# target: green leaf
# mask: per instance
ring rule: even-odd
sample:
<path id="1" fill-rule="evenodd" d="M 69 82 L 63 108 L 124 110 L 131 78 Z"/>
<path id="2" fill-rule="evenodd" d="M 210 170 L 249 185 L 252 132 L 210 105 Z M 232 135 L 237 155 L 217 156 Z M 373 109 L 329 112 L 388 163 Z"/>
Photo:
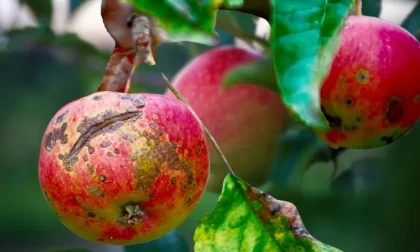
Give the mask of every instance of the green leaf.
<path id="1" fill-rule="evenodd" d="M 302 223 L 301 218 L 295 206 L 289 202 L 277 200 L 249 185 L 240 179 L 231 175 L 227 175 L 224 182 L 223 190 L 216 207 L 212 212 L 202 217 L 199 222 L 194 237 L 195 244 L 194 251 L 201 252 L 260 251 L 303 251 L 307 252 L 312 251 L 340 251 L 313 238 L 308 232 Z"/>
<path id="2" fill-rule="evenodd" d="M 403 22 L 401 26 L 407 30 L 411 33 L 420 41 L 420 2 L 418 2 L 414 9 L 411 12 Z"/>
<path id="3" fill-rule="evenodd" d="M 362 5 L 362 12 L 364 16 L 366 16 L 379 17 L 379 16 L 382 9 L 381 3 L 382 5 L 382 0 L 363 0 Z"/>
<path id="4" fill-rule="evenodd" d="M 135 6 L 138 12 L 146 13 L 155 18 L 158 26 L 164 29 L 168 36 L 168 41 L 186 41 L 199 43 L 209 45 L 216 45 L 219 39 L 217 34 L 214 29 L 215 25 L 216 15 L 219 6 L 223 4 L 227 6 L 242 6 L 244 0 L 229 0 L 225 1 L 221 0 L 209 0 L 205 1 L 187 0 L 156 0 L 152 1 L 148 0 L 127 0 Z"/>
<path id="5" fill-rule="evenodd" d="M 52 1 L 50 0 L 20 0 L 21 5 L 22 4 L 26 4 L 31 8 L 38 20 L 40 24 L 44 25 L 48 25 L 51 21 L 53 8 L 52 7 Z"/>
<path id="6" fill-rule="evenodd" d="M 245 64 L 239 65 L 232 69 L 224 76 L 223 83 L 223 88 L 228 88 L 233 86 L 237 84 L 251 84 L 256 85 L 278 92 L 278 87 L 276 83 L 276 78 L 273 66 L 273 62 L 271 58 L 264 58 L 264 59 Z"/>
<path id="7" fill-rule="evenodd" d="M 320 101 L 319 92 L 321 84 L 329 72 L 334 57 L 337 51 L 342 27 L 345 19 L 349 13 L 352 6 L 353 0 L 297 0 L 289 1 L 273 0 L 270 42 L 274 59 L 278 85 L 285 105 L 304 123 L 308 126 L 324 130 L 329 130 L 327 121 L 320 109 Z"/>
<path id="8" fill-rule="evenodd" d="M 189 251 L 188 245 L 185 239 L 179 231 L 175 230 L 158 239 L 148 242 L 136 245 L 124 246 L 124 252 L 131 252 L 150 251 L 154 251 L 177 252 L 182 252 Z"/>

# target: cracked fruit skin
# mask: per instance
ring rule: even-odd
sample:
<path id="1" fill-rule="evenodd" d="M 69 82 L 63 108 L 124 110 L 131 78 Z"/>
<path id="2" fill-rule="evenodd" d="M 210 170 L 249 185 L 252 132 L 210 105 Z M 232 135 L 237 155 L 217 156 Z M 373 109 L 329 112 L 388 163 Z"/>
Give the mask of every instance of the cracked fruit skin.
<path id="1" fill-rule="evenodd" d="M 320 92 L 322 109 L 330 125 L 331 129 L 327 132 L 316 132 L 321 139 L 333 147 L 340 147 L 356 149 L 365 149 L 383 146 L 399 139 L 407 134 L 416 122 L 420 115 L 420 44 L 409 32 L 398 26 L 375 17 L 359 16 L 349 16 L 342 31 L 341 42 L 338 52 L 333 62 L 330 73 L 323 84 Z"/>
<path id="2" fill-rule="evenodd" d="M 231 46 L 221 46 L 207 51 L 198 56 L 188 63 L 175 77 L 172 82 L 188 102 L 212 134 L 235 172 L 237 176 L 256 186 L 263 184 L 267 179 L 270 163 L 275 154 L 276 146 L 276 139 L 285 129 L 288 114 L 278 93 L 251 83 L 241 83 L 227 89 L 223 89 L 222 84 L 224 76 L 232 69 L 243 64 L 254 62 L 264 57 L 258 52 Z M 221 192 L 223 181 L 227 173 L 226 167 L 217 153 L 213 146 L 209 146 L 211 165 L 208 189 L 215 192 Z M 168 89 L 166 93 L 170 97 L 174 96 Z"/>
<path id="3" fill-rule="evenodd" d="M 105 91 L 96 93 L 71 102 L 60 109 L 50 122 L 43 136 L 39 161 L 39 176 L 40 184 L 47 201 L 58 217 L 67 228 L 87 240 L 100 243 L 125 245 L 136 244 L 160 238 L 181 224 L 197 204 L 205 190 L 209 171 L 209 157 L 203 129 L 186 105 L 178 100 L 157 94 L 125 94 Z"/>

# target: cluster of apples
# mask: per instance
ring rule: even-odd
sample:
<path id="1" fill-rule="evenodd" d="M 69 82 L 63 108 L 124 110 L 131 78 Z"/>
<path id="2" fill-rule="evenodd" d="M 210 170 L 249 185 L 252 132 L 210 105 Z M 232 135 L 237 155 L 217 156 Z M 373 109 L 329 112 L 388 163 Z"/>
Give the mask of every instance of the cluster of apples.
<path id="1" fill-rule="evenodd" d="M 175 98 L 171 92 L 162 95 L 154 94 L 125 94 L 105 91 L 93 94 L 74 101 L 61 108 L 49 123 L 42 140 L 39 163 L 39 176 L 41 187 L 49 204 L 66 227 L 87 240 L 109 244 L 136 244 L 159 238 L 180 225 L 194 208 L 205 190 L 219 191 L 224 177 L 227 172 L 214 148 L 207 144 L 202 126 L 187 106 Z M 341 43 L 328 76 L 323 83 L 320 93 L 322 109 L 331 126 L 328 132 L 315 132 L 320 138 L 333 147 L 368 148 L 382 146 L 398 139 L 407 134 L 420 115 L 420 44 L 415 38 L 402 28 L 377 18 L 361 16 L 349 16 L 343 29 Z M 255 51 L 228 46 L 213 48 L 195 58 L 185 66 L 173 80 L 173 84 L 185 98 L 215 138 L 237 175 L 256 186 L 264 182 L 268 166 L 274 154 L 276 139 L 285 129 L 289 116 L 278 93 L 251 83 L 241 83 L 226 90 L 221 87 L 224 76 L 234 67 L 262 59 L 263 55 Z"/>

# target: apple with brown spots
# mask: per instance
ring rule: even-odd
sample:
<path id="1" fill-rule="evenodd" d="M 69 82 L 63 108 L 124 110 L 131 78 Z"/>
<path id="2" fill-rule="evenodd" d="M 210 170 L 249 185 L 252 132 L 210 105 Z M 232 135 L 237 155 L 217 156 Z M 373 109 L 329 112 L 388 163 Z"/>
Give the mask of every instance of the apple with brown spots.
<path id="1" fill-rule="evenodd" d="M 39 178 L 41 187 L 49 204 L 62 222 L 68 229 L 87 240 L 100 243 L 125 245 L 136 244 L 156 239 L 163 236 L 181 224 L 198 203 L 205 189 L 209 171 L 209 156 L 202 127 L 188 107 L 177 99 L 155 94 L 126 94 L 106 91 L 93 94 L 74 101 L 61 108 L 49 123 L 42 140 L 39 163 Z"/>
<path id="2" fill-rule="evenodd" d="M 330 73 L 322 86 L 320 94 L 322 109 L 329 123 L 331 129 L 327 132 L 317 132 L 317 135 L 332 147 L 341 147 L 359 149 L 373 148 L 383 146 L 399 139 L 407 134 L 416 122 L 420 115 L 420 43 L 409 32 L 398 26 L 378 18 L 363 16 L 349 16 L 342 31 L 341 42 L 338 52 L 333 62 Z"/>
<path id="3" fill-rule="evenodd" d="M 255 186 L 259 186 L 267 180 L 270 163 L 276 152 L 277 137 L 285 130 L 288 114 L 278 93 L 251 83 L 239 83 L 233 87 L 223 90 L 222 83 L 225 75 L 235 67 L 262 59 L 263 55 L 255 51 L 229 46 L 221 46 L 207 51 L 198 56 L 188 63 L 175 77 L 172 83 L 185 98 L 212 134 L 235 172 L 235 174 Z M 227 170 L 224 164 L 214 148 L 209 146 L 211 165 L 208 189 L 217 192 L 221 190 Z M 174 96 L 168 89 L 166 93 L 170 97 Z"/>

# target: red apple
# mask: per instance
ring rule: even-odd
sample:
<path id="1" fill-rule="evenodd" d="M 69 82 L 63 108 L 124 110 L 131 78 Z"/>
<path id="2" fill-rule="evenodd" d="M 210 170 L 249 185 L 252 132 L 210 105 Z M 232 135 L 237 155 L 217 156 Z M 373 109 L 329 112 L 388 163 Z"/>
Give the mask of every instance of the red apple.
<path id="1" fill-rule="evenodd" d="M 363 16 L 350 16 L 347 20 L 343 29 L 339 50 L 333 62 L 330 73 L 321 88 L 321 103 L 323 111 L 330 124 L 331 130 L 327 132 L 317 132 L 318 136 L 332 147 L 360 148 L 370 148 L 382 146 L 401 138 L 408 133 L 420 116 L 420 43 L 409 32 L 398 26 L 378 18 Z"/>
<path id="2" fill-rule="evenodd" d="M 50 122 L 43 137 L 39 162 L 39 178 L 41 187 L 49 204 L 62 222 L 68 229 L 87 240 L 102 243 L 128 245 L 149 241 L 163 236 L 181 224 L 197 204 L 205 189 L 209 168 L 209 159 L 205 136 L 199 122 L 185 104 L 175 99 L 155 94 L 125 94 L 113 92 L 99 92 L 74 101 L 61 108 Z"/>
<path id="3" fill-rule="evenodd" d="M 225 75 L 235 67 L 262 59 L 263 55 L 255 51 L 228 46 L 222 46 L 207 51 L 190 61 L 176 76 L 173 80 L 173 84 L 185 98 L 212 134 L 237 175 L 255 186 L 259 186 L 266 181 L 270 163 L 275 154 L 277 137 L 284 131 L 286 124 L 287 112 L 284 107 L 279 93 L 248 83 L 240 83 L 231 88 L 223 89 L 222 82 Z M 220 191 L 224 177 L 228 173 L 225 166 L 213 147 L 209 146 L 211 167 L 208 188 L 214 191 Z M 168 90 L 166 94 L 173 97 L 173 94 Z"/>

